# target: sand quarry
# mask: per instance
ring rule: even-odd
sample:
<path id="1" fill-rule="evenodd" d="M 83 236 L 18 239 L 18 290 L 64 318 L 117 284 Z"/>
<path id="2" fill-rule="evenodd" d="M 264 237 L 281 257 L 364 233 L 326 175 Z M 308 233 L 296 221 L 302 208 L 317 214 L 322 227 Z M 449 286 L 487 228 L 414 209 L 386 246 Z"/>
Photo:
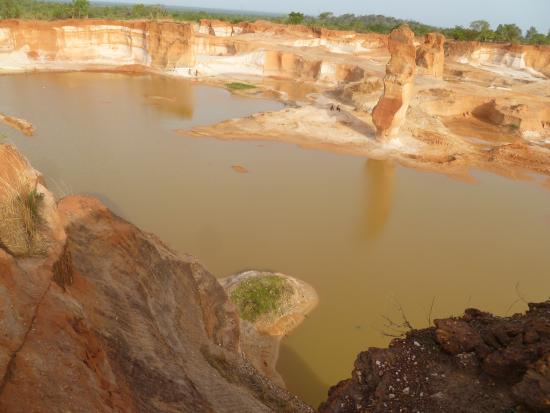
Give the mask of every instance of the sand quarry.
<path id="1" fill-rule="evenodd" d="M 422 38 L 410 35 L 407 39 L 376 34 L 363 34 L 275 24 L 261 21 L 234 25 L 225 22 L 206 20 L 196 23 L 91 20 L 44 22 L 5 20 L 0 23 L 0 72 L 89 70 L 139 72 L 147 71 L 225 86 L 232 82 L 243 82 L 256 87 L 233 92 L 254 96 L 271 97 L 288 103 L 284 109 L 175 132 L 186 136 L 285 141 L 307 147 L 381 159 L 392 159 L 406 166 L 445 173 L 469 181 L 472 170 L 481 169 L 516 179 L 534 180 L 550 187 L 550 47 L 447 41 L 432 34 Z M 386 101 L 382 115 L 389 128 L 383 133 L 373 120 L 373 111 L 385 95 Z M 389 64 L 393 43 L 395 59 Z M 0 119 L 10 119 L 18 114 L 7 114 Z"/>

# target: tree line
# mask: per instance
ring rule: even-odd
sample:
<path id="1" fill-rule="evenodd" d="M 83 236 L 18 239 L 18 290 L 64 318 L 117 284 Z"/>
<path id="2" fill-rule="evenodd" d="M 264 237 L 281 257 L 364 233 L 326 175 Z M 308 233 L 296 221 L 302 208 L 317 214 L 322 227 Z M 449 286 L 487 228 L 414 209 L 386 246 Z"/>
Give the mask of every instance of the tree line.
<path id="1" fill-rule="evenodd" d="M 73 0 L 69 2 L 47 2 L 39 0 L 0 0 L 0 19 L 15 18 L 50 20 L 76 18 L 131 19 L 170 19 L 182 21 L 198 21 L 202 19 L 217 19 L 234 23 L 245 21 L 254 21 L 260 18 L 274 22 L 290 24 L 301 24 L 338 30 L 348 30 L 365 33 L 370 32 L 386 34 L 399 25 L 407 23 L 417 35 L 424 35 L 430 32 L 439 31 L 449 38 L 457 40 L 473 41 L 520 43 L 542 45 L 550 45 L 550 29 L 547 34 L 539 33 L 534 26 L 524 32 L 515 24 L 500 24 L 494 30 L 487 21 L 479 20 L 472 22 L 468 27 L 456 26 L 452 28 L 441 28 L 428 25 L 416 21 L 399 19 L 378 15 L 357 15 L 351 14 L 335 15 L 329 12 L 322 13 L 318 16 L 307 16 L 299 12 L 292 12 L 285 16 L 266 16 L 190 11 L 164 7 L 159 5 L 110 5 L 92 4 L 87 0 Z"/>
<path id="2" fill-rule="evenodd" d="M 416 35 L 424 35 L 431 32 L 437 31 L 442 33 L 448 38 L 465 41 L 501 42 L 533 44 L 539 45 L 550 44 L 550 29 L 547 34 L 541 33 L 533 26 L 523 33 L 520 27 L 515 24 L 500 24 L 493 30 L 489 22 L 482 20 L 478 20 L 471 23 L 468 28 L 457 26 L 450 28 L 443 28 L 427 25 L 416 21 L 399 19 L 378 15 L 367 15 L 357 16 L 353 14 L 346 14 L 337 16 L 330 12 L 321 13 L 318 17 L 307 16 L 298 12 L 289 13 L 287 22 L 291 24 L 305 24 L 341 30 L 350 30 L 358 32 L 365 32 L 388 33 L 396 27 L 405 23 L 409 25 Z"/>
<path id="3" fill-rule="evenodd" d="M 35 0 L 0 0 L 0 19 L 18 19 L 55 20 L 77 18 L 116 19 L 122 20 L 139 19 L 170 19 L 184 21 L 198 21 L 202 19 L 217 19 L 235 22 L 258 20 L 258 16 L 253 16 L 233 14 L 219 14 L 200 11 L 192 11 L 173 9 L 158 5 L 151 5 L 137 4 L 133 5 L 115 4 L 95 4 L 87 0 L 72 0 L 68 2 L 59 2 Z"/>

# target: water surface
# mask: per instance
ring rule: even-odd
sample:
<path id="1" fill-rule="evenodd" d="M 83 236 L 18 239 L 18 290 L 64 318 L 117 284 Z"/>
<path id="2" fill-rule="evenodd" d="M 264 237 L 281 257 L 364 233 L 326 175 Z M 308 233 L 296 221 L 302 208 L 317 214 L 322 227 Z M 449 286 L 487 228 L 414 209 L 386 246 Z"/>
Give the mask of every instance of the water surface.
<path id="1" fill-rule="evenodd" d="M 172 130 L 283 107 L 277 102 L 232 96 L 224 90 L 161 77 L 86 73 L 0 76 L 0 111 L 27 119 L 38 128 L 35 137 L 27 138 L 1 125 L 1 129 L 47 178 L 50 187 L 59 194 L 88 193 L 99 196 L 117 213 L 149 231 L 155 232 L 175 249 L 193 254 L 219 277 L 250 268 L 274 270 L 294 275 L 312 284 L 320 294 L 320 306 L 300 328 L 284 341 L 279 366 L 290 389 L 314 405 L 324 398 L 328 386 L 348 376 L 357 353 L 369 347 L 387 344 L 384 316 L 400 321 L 399 305 L 415 327 L 426 326 L 427 319 L 458 314 L 468 305 L 503 314 L 526 308 L 518 299 L 516 288 L 526 300 L 544 300 L 550 296 L 550 192 L 532 183 L 519 183 L 485 173 L 476 173 L 477 184 L 462 183 L 444 176 L 407 169 L 385 162 L 309 150 L 281 143 L 184 138 Z M 233 165 L 245 166 L 250 173 L 235 173 Z"/>

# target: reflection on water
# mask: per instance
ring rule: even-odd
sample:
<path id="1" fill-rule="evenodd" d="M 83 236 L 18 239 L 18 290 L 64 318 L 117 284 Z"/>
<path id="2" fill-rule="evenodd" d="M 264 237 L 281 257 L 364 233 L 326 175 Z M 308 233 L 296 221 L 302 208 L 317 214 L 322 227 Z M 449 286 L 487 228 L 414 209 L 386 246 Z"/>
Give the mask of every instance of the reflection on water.
<path id="1" fill-rule="evenodd" d="M 503 314 L 516 299 L 515 286 L 519 281 L 522 295 L 528 300 L 545 300 L 550 292 L 549 215 L 550 190 L 481 173 L 478 185 L 466 184 L 441 176 L 401 168 L 388 163 L 315 151 L 302 150 L 292 145 L 264 142 L 184 138 L 172 131 L 283 107 L 277 102 L 236 96 L 223 89 L 194 85 L 181 80 L 142 75 L 74 73 L 0 76 L 0 111 L 30 120 L 38 129 L 33 139 L 0 125 L 0 131 L 9 135 L 57 193 L 95 193 L 124 218 L 156 234 L 174 248 L 194 255 L 220 278 L 251 267 L 288 273 L 314 285 L 320 296 L 320 305 L 298 329 L 284 339 L 278 368 L 293 391 L 315 406 L 324 398 L 327 386 L 349 376 L 356 354 L 369 347 L 386 345 L 381 314 L 397 320 L 400 315 L 386 297 L 394 297 L 405 310 L 408 318 L 415 326 L 425 326 L 427 309 L 436 296 L 433 318 L 460 313 L 468 305 Z M 231 167 L 242 164 L 250 173 L 238 174 Z M 514 307 L 515 312 L 525 308 L 523 302 Z"/>
<path id="2" fill-rule="evenodd" d="M 288 390 L 297 394 L 300 394 L 303 399 L 313 403 L 318 399 L 319 394 L 325 394 L 328 383 L 322 383 L 312 366 L 308 365 L 306 361 L 292 348 L 283 343 L 280 350 L 278 366 L 287 366 L 293 373 L 285 375 L 285 384 Z M 303 385 L 307 382 L 307 386 Z"/>
<path id="3" fill-rule="evenodd" d="M 194 101 L 193 88 L 189 82 L 174 82 L 174 80 L 166 77 L 153 76 L 150 81 L 146 83 L 145 90 L 145 97 L 150 105 L 157 107 L 161 110 L 181 117 L 183 119 L 193 119 Z"/>
<path id="4" fill-rule="evenodd" d="M 263 86 L 277 92 L 275 94 L 282 94 L 292 101 L 306 101 L 309 94 L 317 92 L 316 85 L 305 82 L 297 84 L 295 81 L 286 79 L 264 78 L 262 81 Z M 263 93 L 267 96 L 269 96 L 271 92 L 267 91 Z"/>
<path id="5" fill-rule="evenodd" d="M 374 240 L 378 238 L 382 232 L 387 222 L 392 207 L 394 187 L 395 171 L 395 166 L 393 162 L 389 160 L 382 160 L 371 159 L 367 160 L 365 169 L 367 177 L 367 202 L 365 218 L 365 234 L 367 240 Z"/>

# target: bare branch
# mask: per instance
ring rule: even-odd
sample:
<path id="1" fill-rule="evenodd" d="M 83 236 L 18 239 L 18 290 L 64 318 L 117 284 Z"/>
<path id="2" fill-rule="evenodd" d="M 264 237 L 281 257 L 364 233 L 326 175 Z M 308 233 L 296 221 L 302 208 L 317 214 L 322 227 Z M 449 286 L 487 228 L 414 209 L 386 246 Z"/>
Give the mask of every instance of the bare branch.
<path id="1" fill-rule="evenodd" d="M 436 296 L 434 296 L 431 302 L 431 303 L 429 311 L 427 318 L 428 324 L 428 326 L 431 326 L 432 322 L 432 317 L 434 305 L 436 300 Z"/>
<path id="2" fill-rule="evenodd" d="M 520 292 L 519 287 L 519 282 L 517 282 L 515 286 L 515 290 L 517 298 L 507 309 L 505 313 L 505 315 L 508 315 L 511 309 L 517 304 L 521 302 L 522 302 L 527 305 L 529 303 L 528 302 L 524 297 L 522 293 Z"/>

